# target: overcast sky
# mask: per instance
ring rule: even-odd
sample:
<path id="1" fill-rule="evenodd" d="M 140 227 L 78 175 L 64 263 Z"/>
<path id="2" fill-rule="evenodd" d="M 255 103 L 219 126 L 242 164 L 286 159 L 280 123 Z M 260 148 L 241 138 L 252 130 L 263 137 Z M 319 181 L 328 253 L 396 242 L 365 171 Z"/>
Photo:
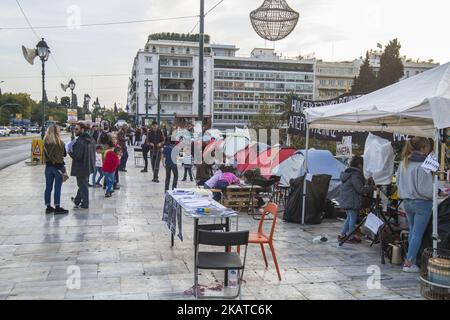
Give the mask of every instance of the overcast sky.
<path id="1" fill-rule="evenodd" d="M 376 48 L 377 42 L 384 44 L 398 36 L 402 45 L 401 53 L 415 59 L 433 59 L 441 63 L 450 62 L 450 42 L 448 38 L 448 13 L 450 9 L 450 0 L 287 0 L 288 4 L 300 14 L 299 24 L 291 35 L 275 44 L 275 49 L 285 56 L 296 56 L 314 52 L 317 58 L 331 61 L 352 60 L 363 55 L 367 49 Z M 158 32 L 190 32 L 197 21 L 196 17 L 190 19 L 90 27 L 82 27 L 78 29 L 36 29 L 37 34 L 46 39 L 56 63 L 51 59 L 47 64 L 47 93 L 50 100 L 65 95 L 60 88 L 60 82 L 67 82 L 72 76 L 77 85 L 75 90 L 80 100 L 85 92 L 94 98 L 98 96 L 101 104 L 111 108 L 114 102 L 125 106 L 128 81 L 136 51 L 144 47 L 148 34 Z M 80 24 L 111 22 L 196 15 L 199 11 L 199 0 L 70 0 L 18 0 L 34 27 L 72 24 L 77 22 L 76 10 L 80 11 Z M 35 99 L 41 99 L 40 65 L 29 65 L 23 58 L 20 46 L 34 47 L 38 40 L 32 29 L 18 30 L 0 30 L 0 83 L 3 92 L 30 92 Z M 212 43 L 234 44 L 240 48 L 239 54 L 246 55 L 255 47 L 264 47 L 266 43 L 253 31 L 248 14 L 260 5 L 264 0 L 225 0 L 206 17 L 205 32 L 211 35 Z M 0 0 L 0 28 L 28 26 L 15 0 Z M 220 0 L 205 0 L 206 11 Z M 273 43 L 267 42 L 267 47 L 273 47 Z"/>

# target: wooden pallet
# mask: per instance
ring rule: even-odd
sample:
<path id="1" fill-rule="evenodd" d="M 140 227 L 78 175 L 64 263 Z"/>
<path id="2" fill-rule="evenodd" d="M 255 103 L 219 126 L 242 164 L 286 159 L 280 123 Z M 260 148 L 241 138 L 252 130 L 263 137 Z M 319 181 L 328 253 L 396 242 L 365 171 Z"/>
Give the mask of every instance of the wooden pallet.
<path id="1" fill-rule="evenodd" d="M 240 189 L 232 188 L 227 188 L 227 189 L 224 195 L 223 204 L 224 206 L 232 209 L 238 211 L 248 210 L 249 205 L 249 201 L 251 189 L 249 188 L 238 188 Z M 253 202 L 254 206 L 257 204 L 257 200 L 253 196 Z"/>

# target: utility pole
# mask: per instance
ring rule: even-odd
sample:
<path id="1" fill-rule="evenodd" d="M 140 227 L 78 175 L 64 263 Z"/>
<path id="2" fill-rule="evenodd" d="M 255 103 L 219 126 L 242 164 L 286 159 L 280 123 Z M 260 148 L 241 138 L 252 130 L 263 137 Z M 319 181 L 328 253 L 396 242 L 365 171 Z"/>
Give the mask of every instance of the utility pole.
<path id="1" fill-rule="evenodd" d="M 204 80 L 204 16 L 205 18 L 204 9 L 204 0 L 200 0 L 200 22 L 199 45 L 199 69 L 198 96 L 199 94 L 198 101 L 198 113 L 199 121 L 201 121 L 201 136 L 203 133 L 203 112 Z"/>
<path id="2" fill-rule="evenodd" d="M 144 82 L 144 83 L 146 90 L 145 109 L 146 107 L 146 119 L 148 119 L 148 111 L 149 107 L 148 102 L 148 87 L 150 86 L 150 82 L 149 79 L 146 79 Z M 144 120 L 144 124 L 145 126 L 145 122 Z"/>
<path id="3" fill-rule="evenodd" d="M 158 65 L 158 89 L 157 106 L 157 119 L 158 127 L 160 124 L 160 114 L 161 106 L 160 95 L 161 79 L 161 75 L 160 77 L 161 69 L 160 58 L 159 56 Z"/>

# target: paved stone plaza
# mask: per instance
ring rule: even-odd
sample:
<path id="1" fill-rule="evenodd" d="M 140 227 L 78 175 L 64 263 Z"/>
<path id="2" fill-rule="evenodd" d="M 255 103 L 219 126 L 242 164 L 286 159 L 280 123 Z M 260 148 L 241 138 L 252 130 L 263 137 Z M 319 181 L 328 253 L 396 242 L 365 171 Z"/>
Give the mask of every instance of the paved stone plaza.
<path id="1" fill-rule="evenodd" d="M 193 285 L 193 222 L 184 217 L 184 242 L 176 239 L 174 248 L 170 248 L 170 233 L 161 219 L 162 215 L 164 180 L 157 184 L 151 182 L 151 173 L 142 174 L 134 165 L 131 151 L 127 173 L 121 173 L 120 180 L 121 189 L 115 192 L 112 198 L 105 199 L 102 188 L 91 189 L 91 200 L 90 209 L 86 211 L 73 209 L 70 197 L 75 195 L 76 185 L 74 177 L 62 186 L 63 207 L 70 209 L 70 214 L 65 216 L 45 215 L 43 202 L 44 182 L 43 166 L 34 167 L 19 163 L 0 171 L 1 190 L 0 199 L 0 299 L 193 299 L 184 293 Z M 380 265 L 379 246 L 369 247 L 369 242 L 358 245 L 347 244 L 338 248 L 336 237 L 341 221 L 324 221 L 321 225 L 304 227 L 296 224 L 290 224 L 279 219 L 275 234 L 275 246 L 283 279 L 279 281 L 268 249 L 269 269 L 265 269 L 259 246 L 249 246 L 242 299 L 420 299 L 420 285 L 417 274 L 404 274 L 399 266 Z M 79 265 L 81 272 L 81 288 L 77 290 L 67 289 L 68 266 Z M 368 266 L 378 266 L 381 270 L 381 289 L 368 289 L 367 282 L 369 277 Z M 223 280 L 223 273 L 202 272 L 199 283 L 213 287 Z M 256 230 L 258 222 L 242 212 L 239 219 L 239 230 Z M 328 233 L 330 242 L 322 244 L 313 244 L 312 237 Z M 192 182 L 179 182 L 179 187 L 194 187 Z"/>

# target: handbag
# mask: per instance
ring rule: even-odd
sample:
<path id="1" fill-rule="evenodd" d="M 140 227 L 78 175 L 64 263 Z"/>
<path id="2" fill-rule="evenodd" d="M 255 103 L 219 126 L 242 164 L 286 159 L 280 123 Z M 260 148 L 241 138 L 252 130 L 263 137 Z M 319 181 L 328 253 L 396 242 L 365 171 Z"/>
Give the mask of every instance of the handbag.
<path id="1" fill-rule="evenodd" d="M 69 174 L 68 176 L 67 172 L 63 172 L 62 170 L 58 170 L 59 173 L 61 174 L 63 182 L 66 182 L 69 178 Z"/>

